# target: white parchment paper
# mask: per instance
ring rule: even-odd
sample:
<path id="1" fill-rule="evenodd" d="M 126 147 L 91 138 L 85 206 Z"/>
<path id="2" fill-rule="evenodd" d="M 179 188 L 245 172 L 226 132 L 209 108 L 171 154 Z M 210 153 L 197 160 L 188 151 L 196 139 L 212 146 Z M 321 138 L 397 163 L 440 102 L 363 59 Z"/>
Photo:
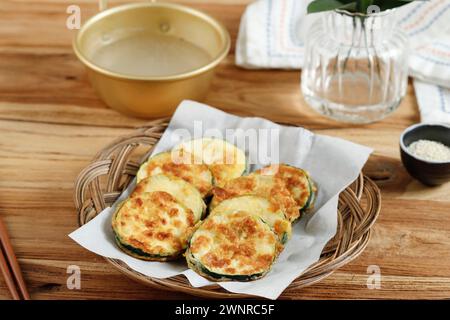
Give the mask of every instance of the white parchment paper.
<path id="1" fill-rule="evenodd" d="M 231 292 L 255 295 L 275 299 L 282 293 L 284 289 L 308 267 L 319 259 L 321 252 L 328 241 L 335 235 L 337 227 L 337 206 L 339 193 L 355 180 L 372 151 L 371 149 L 342 139 L 316 134 L 299 127 L 282 126 L 261 118 L 245 118 L 231 115 L 206 105 L 191 101 L 183 101 L 177 109 L 167 129 L 154 149 L 153 154 L 168 150 L 187 138 L 199 138 L 203 136 L 221 136 L 245 150 L 250 160 L 250 170 L 272 163 L 284 163 L 307 169 L 318 186 L 318 192 L 314 212 L 305 216 L 293 226 L 293 235 L 270 272 L 262 279 L 250 282 L 222 282 L 218 285 Z M 111 220 L 114 210 L 114 206 L 104 210 L 95 218 L 69 235 L 72 239 L 85 248 L 99 255 L 123 261 L 131 268 L 147 276 L 158 278 L 166 278 L 183 273 L 194 287 L 201 287 L 212 283 L 188 268 L 184 260 L 173 262 L 149 262 L 140 260 L 127 255 L 116 246 L 111 226 Z M 244 145 L 230 140 L 248 133 L 256 129 L 260 132 L 270 132 L 267 136 L 261 133 L 257 144 Z M 135 186 L 134 181 L 116 203 L 126 198 Z M 271 157 L 261 157 L 261 151 Z M 228 137 L 229 132 L 234 132 L 234 136 Z M 269 150 L 278 152 L 270 154 Z M 278 137 L 273 139 L 273 133 Z"/>

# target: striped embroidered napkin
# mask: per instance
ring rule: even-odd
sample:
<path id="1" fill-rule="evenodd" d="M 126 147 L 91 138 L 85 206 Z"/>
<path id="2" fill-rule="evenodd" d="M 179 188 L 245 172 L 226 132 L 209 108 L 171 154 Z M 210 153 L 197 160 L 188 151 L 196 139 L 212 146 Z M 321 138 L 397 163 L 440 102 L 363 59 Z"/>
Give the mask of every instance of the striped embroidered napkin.
<path id="1" fill-rule="evenodd" d="M 422 122 L 450 123 L 450 89 L 440 86 L 421 81 L 416 79 L 414 82 L 414 86 L 419 107 Z"/>
<path id="2" fill-rule="evenodd" d="M 450 87 L 450 0 L 431 0 L 429 1 L 418 1 L 398 8 L 395 13 L 398 17 L 399 25 L 409 36 L 411 51 L 409 63 L 410 75 L 416 79 L 414 84 L 423 122 L 449 122 L 450 112 L 450 90 L 446 89 Z M 259 0 L 248 6 L 242 18 L 236 48 L 236 64 L 245 68 L 272 68 L 295 69 L 301 68 L 303 62 L 304 34 L 313 20 L 320 18 L 321 13 L 306 15 L 307 0 Z"/>

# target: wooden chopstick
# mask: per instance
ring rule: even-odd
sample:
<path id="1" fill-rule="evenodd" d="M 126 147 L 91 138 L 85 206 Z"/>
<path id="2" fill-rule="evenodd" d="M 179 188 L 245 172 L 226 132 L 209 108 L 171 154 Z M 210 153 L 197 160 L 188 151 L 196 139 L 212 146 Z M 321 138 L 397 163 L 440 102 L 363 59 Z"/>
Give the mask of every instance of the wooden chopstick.
<path id="1" fill-rule="evenodd" d="M 13 297 L 13 299 L 18 300 L 20 299 L 29 300 L 30 298 L 29 294 L 27 289 L 18 263 L 12 247 L 10 242 L 6 227 L 0 217 L 0 266 L 7 285 Z M 17 290 L 16 285 L 18 286 L 19 292 Z"/>
<path id="2" fill-rule="evenodd" d="M 3 251 L 0 247 L 0 268 L 4 278 L 7 286 L 14 300 L 20 300 L 20 296 L 15 286 L 14 280 L 9 269 L 8 263 L 5 259 Z"/>

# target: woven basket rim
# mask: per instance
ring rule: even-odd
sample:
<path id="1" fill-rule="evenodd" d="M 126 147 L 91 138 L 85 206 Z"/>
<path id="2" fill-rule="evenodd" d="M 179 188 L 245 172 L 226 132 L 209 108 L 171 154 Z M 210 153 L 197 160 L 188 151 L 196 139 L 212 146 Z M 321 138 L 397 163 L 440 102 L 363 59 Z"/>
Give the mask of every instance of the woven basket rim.
<path id="1" fill-rule="evenodd" d="M 148 150 L 145 155 L 148 155 L 168 125 L 169 118 L 154 120 L 139 128 L 130 134 L 116 139 L 96 154 L 92 162 L 81 171 L 76 180 L 74 195 L 74 200 L 80 226 L 88 222 L 105 208 L 113 203 L 131 181 L 139 166 L 139 162 L 130 160 L 133 151 L 139 146 L 147 146 Z M 295 294 L 303 288 L 318 282 L 332 274 L 336 270 L 356 258 L 366 247 L 370 238 L 371 229 L 379 214 L 381 207 L 381 199 L 380 192 L 376 184 L 361 173 L 357 179 L 340 194 L 338 210 L 338 226 L 336 234 L 325 247 L 319 260 L 311 265 L 298 277 L 293 281 L 283 294 Z M 198 288 L 192 287 L 184 275 L 178 275 L 170 278 L 162 279 L 148 277 L 130 268 L 123 262 L 115 259 L 105 258 L 111 265 L 130 278 L 155 288 L 181 292 L 207 298 L 247 298 L 252 296 L 244 294 L 238 294 L 229 292 L 217 285 Z M 365 206 L 360 205 L 364 198 Z M 143 156 L 140 161 L 145 160 Z"/>

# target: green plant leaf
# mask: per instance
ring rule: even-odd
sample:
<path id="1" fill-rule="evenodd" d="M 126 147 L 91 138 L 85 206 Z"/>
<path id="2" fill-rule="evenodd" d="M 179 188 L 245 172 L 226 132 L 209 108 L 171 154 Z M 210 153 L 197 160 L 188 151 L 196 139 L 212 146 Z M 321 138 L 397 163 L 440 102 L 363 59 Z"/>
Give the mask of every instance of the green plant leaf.
<path id="1" fill-rule="evenodd" d="M 346 10 L 350 12 L 359 12 L 364 14 L 368 14 L 367 10 L 371 5 L 375 5 L 379 7 L 381 12 L 390 9 L 402 6 L 410 3 L 417 0 L 314 0 L 308 5 L 307 10 L 308 13 L 313 13 L 317 12 L 330 11 L 337 9 L 341 9 Z"/>
<path id="2" fill-rule="evenodd" d="M 355 12 L 357 9 L 357 2 L 355 1 L 351 2 L 349 2 L 340 7 L 339 9 L 346 10 L 350 12 Z"/>
<path id="3" fill-rule="evenodd" d="M 368 7 L 372 5 L 374 2 L 374 0 L 358 0 L 357 5 L 357 11 L 361 13 L 367 13 L 367 11 Z"/>
<path id="4" fill-rule="evenodd" d="M 334 0 L 314 0 L 308 5 L 307 10 L 308 13 L 313 13 L 327 11 L 333 10 L 337 9 L 341 7 L 346 4 L 342 1 Z"/>
<path id="5" fill-rule="evenodd" d="M 385 11 L 386 10 L 391 9 L 402 6 L 408 4 L 415 0 L 408 0 L 410 1 L 404 0 L 378 0 L 373 3 L 378 6 L 379 6 L 381 11 Z"/>

